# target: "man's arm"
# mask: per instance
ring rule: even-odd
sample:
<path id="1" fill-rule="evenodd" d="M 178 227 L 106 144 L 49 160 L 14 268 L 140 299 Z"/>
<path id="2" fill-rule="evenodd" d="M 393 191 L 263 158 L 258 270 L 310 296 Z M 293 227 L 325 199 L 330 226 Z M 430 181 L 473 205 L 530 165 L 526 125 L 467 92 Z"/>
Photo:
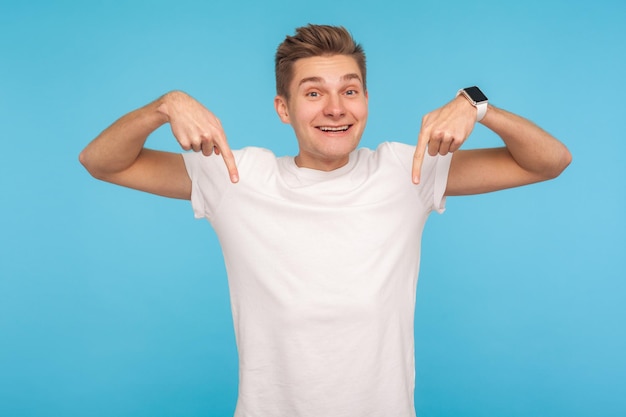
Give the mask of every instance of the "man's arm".
<path id="1" fill-rule="evenodd" d="M 106 129 L 83 150 L 79 157 L 80 161 L 93 176 L 99 179 L 124 186 L 172 198 L 190 199 L 191 191 L 191 183 L 181 155 L 175 153 L 156 151 L 145 148 L 144 144 L 151 133 L 164 124 L 169 122 L 173 133 L 183 149 L 201 152 L 207 156 L 213 153 L 221 154 L 226 164 L 232 182 L 238 182 L 238 174 L 233 155 L 229 147 L 220 122 L 212 113 L 194 99 L 182 92 L 171 92 L 153 102 L 122 117 Z"/>
<path id="2" fill-rule="evenodd" d="M 427 148 L 430 155 L 454 152 L 451 163 L 447 186 L 446 195 L 463 195 L 483 193 L 524 185 L 554 178 L 560 174 L 571 162 L 571 155 L 564 145 L 545 131 L 528 120 L 490 105 L 481 123 L 501 137 L 506 146 L 492 149 L 458 150 L 473 129 L 477 111 L 464 97 L 459 96 L 441 108 L 430 113 L 424 117 L 414 159 L 413 172 L 414 182 L 419 182 L 421 163 Z"/>

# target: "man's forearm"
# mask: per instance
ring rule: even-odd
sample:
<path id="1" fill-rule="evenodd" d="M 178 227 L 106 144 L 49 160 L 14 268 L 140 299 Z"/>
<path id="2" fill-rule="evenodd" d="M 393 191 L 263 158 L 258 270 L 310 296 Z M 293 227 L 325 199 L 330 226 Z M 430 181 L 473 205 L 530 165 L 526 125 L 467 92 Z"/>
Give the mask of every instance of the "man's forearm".
<path id="1" fill-rule="evenodd" d="M 510 153 L 519 166 L 525 170 L 539 175 L 547 179 L 556 177 L 566 168 L 571 161 L 571 154 L 565 146 L 551 135 L 530 121 L 514 114 L 490 105 L 489 108 L 481 123 L 501 137 Z"/>
<path id="2" fill-rule="evenodd" d="M 165 98 L 161 97 L 155 101 L 123 116 L 97 136 L 80 154 L 79 160 L 92 175 L 99 178 L 125 170 L 133 164 L 139 155 L 149 135 L 168 121 L 167 116 L 159 110 Z"/>

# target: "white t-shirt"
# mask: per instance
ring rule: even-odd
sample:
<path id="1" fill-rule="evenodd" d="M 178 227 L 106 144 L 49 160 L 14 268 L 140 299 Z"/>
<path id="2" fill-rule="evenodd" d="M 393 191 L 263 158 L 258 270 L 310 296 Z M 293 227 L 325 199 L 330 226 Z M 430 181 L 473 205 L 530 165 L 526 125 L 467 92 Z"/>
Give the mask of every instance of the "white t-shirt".
<path id="1" fill-rule="evenodd" d="M 293 157 L 276 157 L 267 149 L 247 148 L 234 152 L 241 181 L 232 185 L 221 157 L 206 157 L 198 153 L 183 154 L 193 184 L 191 200 L 195 216 L 208 218 L 219 237 L 227 269 L 239 359 L 240 378 L 236 417 L 317 417 L 414 416 L 414 310 L 422 230 L 431 210 L 443 211 L 450 156 L 425 157 L 421 184 L 411 183 L 411 169 L 414 147 L 398 143 L 382 143 L 376 151 L 361 148 L 351 154 L 347 165 L 330 172 L 296 167 Z"/>

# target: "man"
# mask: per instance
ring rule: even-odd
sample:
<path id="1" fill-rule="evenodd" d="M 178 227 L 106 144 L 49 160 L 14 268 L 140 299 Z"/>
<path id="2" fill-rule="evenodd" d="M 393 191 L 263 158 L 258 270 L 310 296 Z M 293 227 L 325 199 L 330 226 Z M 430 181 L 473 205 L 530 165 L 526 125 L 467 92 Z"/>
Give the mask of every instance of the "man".
<path id="1" fill-rule="evenodd" d="M 477 88 L 468 89 L 442 107 L 424 116 L 416 147 L 397 143 L 383 143 L 375 150 L 357 148 L 367 120 L 368 104 L 365 57 L 361 48 L 344 28 L 310 25 L 299 29 L 279 46 L 276 56 L 277 95 L 274 104 L 280 120 L 292 125 L 300 148 L 297 157 L 276 157 L 268 150 L 251 147 L 232 152 L 218 118 L 184 92 L 172 92 L 118 120 L 86 147 L 79 158 L 92 175 L 106 181 L 173 198 L 190 199 L 196 217 L 208 217 L 220 240 L 227 268 L 240 365 L 240 388 L 235 416 L 413 416 L 414 366 L 413 323 L 421 234 L 430 211 L 444 211 L 445 196 L 484 193 L 557 177 L 570 162 L 570 153 L 560 142 L 527 120 L 487 104 Z M 501 137 L 506 146 L 496 149 L 458 150 L 478 120 Z M 167 122 L 182 148 L 195 153 L 178 154 L 149 150 L 143 146 L 149 134 Z"/>

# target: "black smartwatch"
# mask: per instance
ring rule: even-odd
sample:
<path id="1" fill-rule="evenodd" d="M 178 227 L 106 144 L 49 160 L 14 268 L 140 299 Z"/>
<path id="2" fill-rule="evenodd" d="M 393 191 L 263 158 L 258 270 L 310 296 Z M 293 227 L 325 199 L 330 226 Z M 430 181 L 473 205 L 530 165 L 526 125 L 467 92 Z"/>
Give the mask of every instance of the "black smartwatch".
<path id="1" fill-rule="evenodd" d="M 480 89 L 475 86 L 462 89 L 458 91 L 457 95 L 463 95 L 477 110 L 477 116 L 476 121 L 478 122 L 482 120 L 486 113 L 488 104 L 488 99 Z"/>

